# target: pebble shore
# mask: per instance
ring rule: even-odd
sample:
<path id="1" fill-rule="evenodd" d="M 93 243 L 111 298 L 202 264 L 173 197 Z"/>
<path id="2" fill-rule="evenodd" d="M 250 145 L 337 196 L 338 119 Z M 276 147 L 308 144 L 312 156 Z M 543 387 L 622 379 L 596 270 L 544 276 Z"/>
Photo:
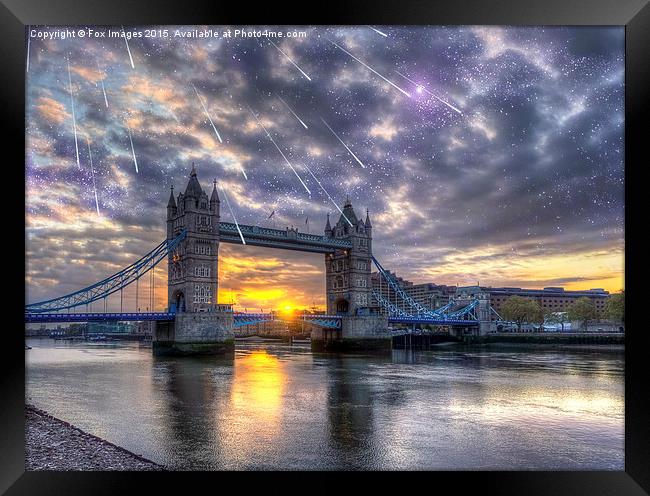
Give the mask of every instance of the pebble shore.
<path id="1" fill-rule="evenodd" d="M 26 463 L 25 468 L 29 471 L 45 470 L 64 471 L 163 471 L 164 467 L 95 436 L 87 433 L 30 405 L 26 405 L 25 449 Z"/>

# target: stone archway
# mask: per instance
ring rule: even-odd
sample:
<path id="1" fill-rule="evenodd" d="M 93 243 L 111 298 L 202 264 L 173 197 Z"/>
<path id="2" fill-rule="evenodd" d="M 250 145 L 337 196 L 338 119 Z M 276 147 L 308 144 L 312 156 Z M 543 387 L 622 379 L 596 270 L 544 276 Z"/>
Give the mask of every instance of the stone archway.
<path id="1" fill-rule="evenodd" d="M 343 298 L 340 298 L 335 301 L 335 304 L 336 314 L 348 314 L 350 305 L 349 304 L 348 300 L 347 300 Z"/>
<path id="2" fill-rule="evenodd" d="M 184 293 L 181 291 L 176 291 L 174 295 L 174 299 L 173 299 L 176 306 L 176 310 L 178 313 L 187 311 L 186 310 L 186 306 Z"/>

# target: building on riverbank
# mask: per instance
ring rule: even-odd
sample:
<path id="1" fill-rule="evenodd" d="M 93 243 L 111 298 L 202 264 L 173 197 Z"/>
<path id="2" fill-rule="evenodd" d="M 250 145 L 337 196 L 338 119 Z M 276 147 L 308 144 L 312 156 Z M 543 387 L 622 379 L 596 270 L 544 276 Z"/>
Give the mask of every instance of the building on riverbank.
<path id="1" fill-rule="evenodd" d="M 87 325 L 87 335 L 127 334 L 135 334 L 137 327 L 136 323 L 128 322 L 89 322 Z"/>
<path id="2" fill-rule="evenodd" d="M 541 289 L 530 289 L 515 287 L 496 287 L 475 285 L 458 287 L 431 283 L 417 284 L 398 276 L 394 272 L 386 271 L 412 299 L 426 308 L 438 308 L 448 303 L 450 298 L 483 296 L 487 295 L 493 308 L 499 312 L 506 300 L 512 296 L 518 296 L 533 299 L 538 303 L 544 312 L 565 312 L 571 304 L 580 298 L 587 297 L 592 301 L 598 314 L 603 316 L 610 293 L 601 288 L 574 291 L 566 290 L 562 287 L 548 287 Z M 387 300 L 401 308 L 402 303 L 401 299 L 379 274 L 376 272 L 371 275 L 372 288 Z"/>
<path id="3" fill-rule="evenodd" d="M 540 306 L 543 312 L 566 312 L 569 306 L 580 298 L 587 297 L 592 301 L 598 315 L 604 316 L 606 306 L 610 293 L 601 288 L 574 291 L 566 290 L 561 287 L 548 287 L 541 289 L 529 289 L 513 287 L 488 287 L 490 286 L 465 286 L 457 288 L 457 295 L 472 296 L 479 293 L 488 294 L 492 306 L 498 313 L 507 299 L 513 296 L 518 296 L 535 300 Z"/>

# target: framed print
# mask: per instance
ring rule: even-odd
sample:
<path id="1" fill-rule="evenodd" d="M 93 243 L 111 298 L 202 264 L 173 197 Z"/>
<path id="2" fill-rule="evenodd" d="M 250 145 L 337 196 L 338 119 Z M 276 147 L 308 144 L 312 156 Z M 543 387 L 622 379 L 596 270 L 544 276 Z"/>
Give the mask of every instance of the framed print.
<path id="1" fill-rule="evenodd" d="M 19 281 L 7 287 L 7 315 L 22 321 L 8 326 L 3 393 L 2 489 L 9 494 L 116 492 L 141 477 L 166 485 L 169 476 L 205 479 L 206 484 L 245 472 L 388 472 L 394 477 L 439 476 L 463 491 L 490 484 L 501 494 L 648 494 L 648 399 L 642 383 L 647 336 L 642 332 L 639 270 L 625 271 L 644 255 L 634 221 L 643 217 L 640 153 L 647 105 L 647 52 L 650 9 L 644 1 L 509 4 L 465 1 L 453 5 L 332 3 L 320 19 L 272 8 L 253 17 L 242 8 L 168 3 L 131 6 L 95 2 L 72 8 L 66 0 L 48 2 L 4 2 L 2 35 L 6 59 L 3 102 L 19 163 L 7 161 L 7 219 L 19 219 L 6 233 L 8 265 Z"/>

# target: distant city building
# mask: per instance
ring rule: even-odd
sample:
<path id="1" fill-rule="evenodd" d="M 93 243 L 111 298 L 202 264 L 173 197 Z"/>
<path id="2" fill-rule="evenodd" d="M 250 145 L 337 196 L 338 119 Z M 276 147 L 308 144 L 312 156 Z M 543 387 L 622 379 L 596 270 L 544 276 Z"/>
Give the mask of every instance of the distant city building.
<path id="1" fill-rule="evenodd" d="M 141 322 L 136 322 L 135 333 L 147 336 L 152 336 L 155 326 L 155 321 L 143 321 Z"/>
<path id="2" fill-rule="evenodd" d="M 117 334 L 131 334 L 135 332 L 137 326 L 133 323 L 127 322 L 89 322 L 87 325 L 87 335 L 94 335 Z"/>
<path id="3" fill-rule="evenodd" d="M 53 329 L 48 329 L 45 324 L 41 324 L 38 326 L 26 326 L 25 331 L 25 337 L 35 337 L 48 336 Z"/>
<path id="4" fill-rule="evenodd" d="M 570 304 L 582 297 L 587 297 L 593 302 L 597 312 L 602 316 L 605 311 L 605 306 L 611 293 L 601 288 L 577 291 L 566 290 L 562 287 L 547 287 L 543 289 L 529 289 L 514 287 L 494 287 L 473 285 L 460 287 L 427 283 L 415 284 L 387 270 L 388 275 L 396 281 L 405 293 L 422 306 L 433 309 L 441 307 L 448 303 L 450 298 L 454 298 L 487 296 L 493 308 L 499 312 L 506 300 L 512 296 L 517 296 L 534 299 L 545 312 L 566 312 Z M 400 309 L 403 304 L 402 300 L 388 284 L 378 273 L 374 272 L 371 276 L 372 289 Z M 382 313 L 387 312 L 382 307 Z"/>
<path id="5" fill-rule="evenodd" d="M 601 288 L 577 291 L 570 291 L 560 287 L 547 287 L 543 289 L 528 289 L 513 287 L 496 287 L 474 286 L 457 287 L 457 295 L 466 295 L 470 296 L 479 293 L 489 293 L 491 306 L 498 312 L 499 312 L 507 299 L 513 296 L 518 296 L 533 299 L 538 303 L 544 312 L 565 312 L 571 304 L 580 298 L 585 297 L 589 298 L 593 302 L 597 312 L 602 315 L 605 311 L 605 306 L 610 295 L 610 293 Z"/>
<path id="6" fill-rule="evenodd" d="M 268 320 L 242 326 L 236 330 L 236 334 L 256 334 L 260 336 L 282 334 L 287 332 L 287 324 L 281 320 Z"/>

